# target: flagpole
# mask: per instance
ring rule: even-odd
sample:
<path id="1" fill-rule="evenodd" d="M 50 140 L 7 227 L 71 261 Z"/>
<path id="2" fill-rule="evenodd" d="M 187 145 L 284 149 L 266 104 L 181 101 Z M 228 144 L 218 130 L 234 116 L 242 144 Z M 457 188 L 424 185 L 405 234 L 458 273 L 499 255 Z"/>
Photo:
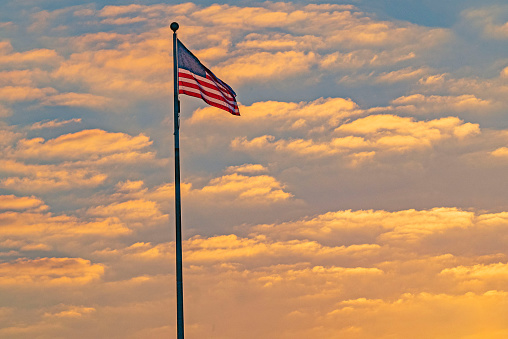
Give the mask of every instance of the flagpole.
<path id="1" fill-rule="evenodd" d="M 174 22 L 169 26 L 173 32 L 173 61 L 174 83 L 174 130 L 175 164 L 175 215 L 176 221 L 175 225 L 176 231 L 176 274 L 177 296 L 177 339 L 184 339 L 184 323 L 183 300 L 183 285 L 182 252 L 181 218 L 181 203 L 180 180 L 180 166 L 179 143 L 179 118 L 180 108 L 178 94 L 179 94 L 178 85 L 178 71 L 177 38 L 176 32 L 179 27 L 178 23 Z"/>

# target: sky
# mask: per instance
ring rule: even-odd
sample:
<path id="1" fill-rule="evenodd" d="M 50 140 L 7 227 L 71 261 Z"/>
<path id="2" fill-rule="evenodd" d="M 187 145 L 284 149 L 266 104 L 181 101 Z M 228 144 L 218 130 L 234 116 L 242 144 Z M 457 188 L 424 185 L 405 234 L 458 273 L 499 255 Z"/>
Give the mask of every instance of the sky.
<path id="1" fill-rule="evenodd" d="M 199 59 L 237 92 L 241 116 L 233 116 L 192 97 L 181 96 L 181 142 L 185 327 L 186 338 L 243 339 L 389 339 L 503 339 L 508 337 L 508 119 L 508 6 L 502 0 L 381 0 L 258 2 L 248 0 L 217 2 L 138 1 L 4 0 L 0 18 L 0 338 L 65 338 L 152 339 L 176 337 L 173 147 L 172 21 L 179 22 L 178 37 Z"/>

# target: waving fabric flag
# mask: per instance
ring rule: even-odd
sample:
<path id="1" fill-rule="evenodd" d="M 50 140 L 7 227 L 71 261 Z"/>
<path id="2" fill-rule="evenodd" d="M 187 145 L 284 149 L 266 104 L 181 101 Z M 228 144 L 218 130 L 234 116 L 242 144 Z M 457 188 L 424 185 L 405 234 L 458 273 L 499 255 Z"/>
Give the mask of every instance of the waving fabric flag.
<path id="1" fill-rule="evenodd" d="M 240 115 L 237 103 L 235 98 L 236 94 L 231 87 L 218 78 L 207 68 L 178 40 L 178 73 L 179 93 L 201 98 L 208 104 L 227 111 L 234 115 Z"/>

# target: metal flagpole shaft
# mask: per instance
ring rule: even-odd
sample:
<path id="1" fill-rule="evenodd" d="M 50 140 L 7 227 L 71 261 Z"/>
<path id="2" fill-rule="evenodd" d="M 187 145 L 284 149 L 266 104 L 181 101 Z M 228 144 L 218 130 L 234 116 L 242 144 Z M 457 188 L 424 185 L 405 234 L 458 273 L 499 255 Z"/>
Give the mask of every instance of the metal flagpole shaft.
<path id="1" fill-rule="evenodd" d="M 183 300 L 183 285 L 182 252 L 181 219 L 181 203 L 180 180 L 180 167 L 179 144 L 179 118 L 180 108 L 178 94 L 178 71 L 177 38 L 176 32 L 179 27 L 178 23 L 174 22 L 170 26 L 173 32 L 173 60 L 174 82 L 174 136 L 175 158 L 175 206 L 176 228 L 176 274 L 177 296 L 177 339 L 184 339 L 184 323 Z"/>

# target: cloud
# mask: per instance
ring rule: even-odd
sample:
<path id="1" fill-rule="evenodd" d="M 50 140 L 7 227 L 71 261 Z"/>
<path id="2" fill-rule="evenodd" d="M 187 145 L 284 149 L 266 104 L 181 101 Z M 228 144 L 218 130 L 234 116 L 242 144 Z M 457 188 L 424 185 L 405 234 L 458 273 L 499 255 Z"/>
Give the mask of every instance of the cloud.
<path id="1" fill-rule="evenodd" d="M 18 139 L 23 136 L 23 133 L 21 133 L 11 126 L 6 126 L 0 123 L 0 147 L 2 147 L 2 151 L 17 140 Z M 2 109 L 0 105 L 0 113 Z"/>
<path id="2" fill-rule="evenodd" d="M 235 166 L 231 166 L 227 168 L 225 172 L 228 173 L 243 173 L 250 174 L 263 173 L 268 171 L 269 170 L 265 167 L 259 164 L 242 164 L 244 165 Z"/>
<path id="3" fill-rule="evenodd" d="M 98 14 L 99 17 L 115 17 L 121 15 L 132 13 L 140 12 L 142 10 L 147 8 L 147 6 L 132 4 L 133 5 L 121 6 L 105 6 Z"/>
<path id="4" fill-rule="evenodd" d="M 118 105 L 125 104 L 125 93 L 129 93 L 130 100 L 144 100 L 148 97 L 154 97 L 170 92 L 170 77 L 162 76 L 171 72 L 171 42 L 160 39 L 159 35 L 166 34 L 167 28 L 140 38 L 129 36 L 120 36 L 106 37 L 102 35 L 92 36 L 88 35 L 79 40 L 74 39 L 70 42 L 88 47 L 85 50 L 71 54 L 69 58 L 61 63 L 51 74 L 52 78 L 61 83 L 71 85 L 75 84 L 87 90 L 89 95 L 93 95 L 97 98 L 113 98 Z M 115 48 L 100 48 L 105 42 L 114 41 Z"/>
<path id="5" fill-rule="evenodd" d="M 73 47 L 72 48 L 74 52 L 83 52 L 93 50 L 101 50 L 109 48 L 113 48 L 122 43 L 127 43 L 134 38 L 132 34 L 122 34 L 114 32 L 98 32 L 94 33 L 87 33 L 82 35 L 69 37 L 61 42 L 68 44 Z"/>
<path id="6" fill-rule="evenodd" d="M 145 15 L 149 17 L 153 17 L 155 15 L 161 15 L 170 13 L 173 14 L 183 14 L 188 13 L 196 9 L 196 4 L 190 3 L 186 3 L 175 5 L 169 5 L 161 4 L 149 6 L 140 5 L 134 4 L 123 6 L 113 6 L 111 5 L 105 6 L 99 11 L 98 16 L 101 17 L 116 17 L 124 15 L 134 14 L 139 15 Z"/>
<path id="7" fill-rule="evenodd" d="M 441 233 L 451 229 L 466 229 L 473 226 L 474 213 L 463 211 L 453 208 L 435 208 L 435 209 L 419 211 L 413 210 L 407 210 L 395 212 L 366 210 L 329 212 L 312 218 L 278 224 L 259 225 L 253 229 L 257 232 L 269 235 L 277 239 L 287 239 L 291 238 L 315 240 L 327 244 L 331 242 L 337 245 L 365 243 L 388 242 L 402 245 L 417 241 L 436 233 Z"/>
<path id="8" fill-rule="evenodd" d="M 252 151 L 259 152 L 263 150 L 268 150 L 292 154 L 297 156 L 310 157 L 321 157 L 332 156 L 338 154 L 343 153 L 352 149 L 359 149 L 366 148 L 371 145 L 365 139 L 358 137 L 335 138 L 328 142 L 315 142 L 312 140 L 297 139 L 287 140 L 279 140 L 275 141 L 275 136 L 266 135 L 249 140 L 242 138 L 237 138 L 232 141 L 231 147 L 236 150 Z"/>
<path id="9" fill-rule="evenodd" d="M 4 175 L 0 182 L 0 186 L 20 192 L 34 191 L 47 192 L 54 189 L 61 190 L 66 190 L 78 187 L 96 187 L 104 183 L 110 175 L 116 176 L 116 172 L 105 173 L 110 165 L 130 164 L 134 165 L 141 161 L 145 163 L 149 162 L 158 167 L 166 160 L 156 161 L 154 152 L 145 150 L 153 144 L 150 138 L 143 134 L 132 136 L 121 132 L 113 133 L 98 129 L 90 129 L 62 135 L 46 140 L 42 137 L 32 138 L 18 138 L 22 135 L 13 135 L 12 138 L 18 139 L 16 146 L 4 147 L 4 160 L 0 162 L 0 170 Z M 61 121 L 55 120 L 43 123 L 35 123 L 31 128 L 43 129 L 63 126 L 70 123 L 81 121 L 78 119 Z M 33 159 L 38 159 L 42 156 L 47 160 L 41 163 Z"/>
<path id="10" fill-rule="evenodd" d="M 98 218 L 94 220 L 81 220 L 76 217 L 65 215 L 54 215 L 51 213 L 44 213 L 36 211 L 17 212 L 15 211 L 8 211 L 0 213 L 0 228 L 2 232 L 1 239 L 21 239 L 26 240 L 31 239 L 36 240 L 47 239 L 48 242 L 52 239 L 66 239 L 87 236 L 93 236 L 116 237 L 130 234 L 131 232 L 127 227 L 116 218 Z"/>
<path id="11" fill-rule="evenodd" d="M 274 33 L 268 34 L 251 33 L 245 36 L 244 40 L 235 45 L 237 48 L 263 51 L 289 51 L 287 50 L 298 51 L 313 50 L 319 47 L 325 47 L 323 40 L 316 36 L 310 35 L 300 36 L 296 36 L 289 34 Z"/>
<path id="12" fill-rule="evenodd" d="M 146 51 L 142 54 L 142 50 L 121 52 L 120 51 L 105 51 L 93 52 L 85 52 L 79 55 L 71 56 L 69 61 L 62 63 L 59 69 L 54 72 L 53 76 L 66 82 L 73 83 L 85 83 L 91 90 L 92 94 L 96 94 L 103 93 L 107 95 L 129 92 L 139 97 L 141 95 L 151 95 L 164 92 L 169 93 L 169 83 L 168 79 L 154 79 L 155 81 L 148 83 L 144 78 L 162 73 L 169 73 L 170 67 L 170 60 L 164 60 L 165 55 L 160 54 L 146 55 Z"/>
<path id="13" fill-rule="evenodd" d="M 188 201 L 194 201 L 200 205 L 207 206 L 221 206 L 226 207 L 230 202 L 234 201 L 237 206 L 261 206 L 288 201 L 293 198 L 293 194 L 285 191 L 285 185 L 273 177 L 267 174 L 259 174 L 268 170 L 261 165 L 245 164 L 238 166 L 232 166 L 227 169 L 224 175 L 210 179 L 206 184 L 196 187 L 191 183 L 182 182 L 181 187 L 182 196 Z M 142 197 L 164 203 L 173 198 L 174 190 L 174 183 L 157 186 L 148 191 L 144 190 L 137 192 L 133 190 L 129 197 Z"/>
<path id="14" fill-rule="evenodd" d="M 416 294 L 408 293 L 393 301 L 386 301 L 360 298 L 341 302 L 336 310 L 329 313 L 320 324 L 322 329 L 319 334 L 324 335 L 328 334 L 328 326 L 336 327 L 337 323 L 342 324 L 340 333 L 347 338 L 352 338 L 360 336 L 364 338 L 379 338 L 379 333 L 396 333 L 402 336 L 411 336 L 415 338 L 425 338 L 439 336 L 444 333 L 447 338 L 459 337 L 476 338 L 487 337 L 500 338 L 504 331 L 499 316 L 495 314 L 496 310 L 504 309 L 506 294 L 493 291 L 483 294 L 448 295 L 438 294 L 420 293 Z M 432 329 L 423 324 L 433 323 Z M 360 315 L 362 320 L 354 320 Z"/>
<path id="15" fill-rule="evenodd" d="M 300 6 L 291 3 L 286 5 L 268 4 L 264 7 L 241 7 L 226 5 L 215 5 L 193 12 L 192 17 L 207 23 L 224 25 L 231 30 L 252 30 L 262 28 L 283 28 L 298 36 L 305 34 L 325 37 L 327 46 L 338 44 L 349 47 L 354 46 L 373 46 L 400 45 L 411 43 L 417 39 L 425 45 L 438 43 L 448 38 L 447 31 L 442 29 L 427 29 L 413 25 L 372 19 L 351 5 L 344 5 L 332 9 L 329 4 Z"/>
<path id="16" fill-rule="evenodd" d="M 43 99 L 49 95 L 56 94 L 57 91 L 54 89 L 49 87 L 43 88 L 38 88 L 23 86 L 5 86 L 0 88 L 0 101 L 10 102 L 31 101 Z"/>
<path id="17" fill-rule="evenodd" d="M 144 182 L 140 180 L 136 181 L 126 180 L 128 181 L 118 183 L 116 186 L 117 190 L 121 192 L 135 192 L 139 191 L 143 188 L 144 184 Z"/>
<path id="18" fill-rule="evenodd" d="M 433 144 L 446 139 L 453 138 L 464 138 L 469 136 L 473 136 L 480 133 L 478 124 L 465 123 L 460 119 L 453 117 L 449 117 L 426 121 L 416 121 L 412 118 L 395 116 L 396 115 L 385 114 L 387 115 L 373 115 L 363 118 L 358 119 L 350 123 L 339 126 L 335 131 L 339 133 L 350 133 L 354 135 L 362 135 L 367 137 L 379 148 L 385 148 L 389 150 L 399 151 L 403 151 L 415 148 L 429 147 Z"/>
<path id="19" fill-rule="evenodd" d="M 280 27 L 303 20 L 306 15 L 302 12 L 296 12 L 290 13 L 258 7 L 241 7 L 215 4 L 206 8 L 196 11 L 192 15 L 193 17 L 214 24 L 224 25 L 230 28 L 246 29 L 256 27 Z"/>
<path id="20" fill-rule="evenodd" d="M 37 101 L 40 105 L 47 106 L 56 106 L 87 107 L 93 109 L 113 108 L 111 99 L 100 95 L 95 95 L 87 93 L 73 93 L 75 92 L 59 93 L 54 87 L 40 87 L 41 82 L 47 83 L 51 78 L 47 71 L 43 71 L 39 69 L 33 70 L 17 70 L 1 72 L 2 76 L 0 80 L 0 100 L 12 104 L 27 101 Z"/>
<path id="21" fill-rule="evenodd" d="M 462 11 L 461 15 L 467 24 L 477 28 L 481 30 L 483 37 L 491 39 L 504 39 L 508 38 L 508 25 L 502 20 L 502 16 L 506 13 L 507 9 L 506 6 L 495 5 L 486 7 L 488 6 L 473 9 L 469 9 Z"/>
<path id="22" fill-rule="evenodd" d="M 508 148 L 506 147 L 500 147 L 490 153 L 493 156 L 503 158 L 508 156 Z"/>
<path id="23" fill-rule="evenodd" d="M 53 312 L 48 312 L 44 313 L 44 317 L 53 318 L 80 318 L 89 314 L 93 313 L 97 310 L 93 307 L 71 306 L 63 305 L 59 305 L 58 310 L 54 310 Z"/>
<path id="24" fill-rule="evenodd" d="M 445 112 L 454 112 L 458 113 L 467 112 L 475 112 L 476 114 L 491 110 L 494 103 L 490 100 L 486 100 L 478 98 L 474 95 L 446 96 L 441 96 L 437 95 L 427 96 L 420 94 L 415 94 L 408 96 L 400 97 L 392 101 L 392 103 L 397 109 L 405 112 L 409 112 L 413 114 L 435 114 Z"/>
<path id="25" fill-rule="evenodd" d="M 53 286 L 58 285 L 81 285 L 90 283 L 101 278 L 104 273 L 104 267 L 99 264 L 93 264 L 88 260 L 77 258 L 43 258 L 30 260 L 21 258 L 12 262 L 0 263 L 0 285 L 14 285 L 23 286 L 36 284 Z"/>
<path id="26" fill-rule="evenodd" d="M 217 74 L 221 74 L 221 77 L 226 81 L 233 84 L 239 84 L 248 81 L 256 80 L 264 82 L 271 81 L 279 81 L 288 78 L 293 78 L 303 73 L 307 73 L 316 61 L 316 55 L 311 52 L 307 53 L 292 51 L 278 52 L 274 54 L 266 52 L 262 52 L 236 58 L 231 60 L 224 64 L 220 64 L 212 69 Z"/>
<path id="27" fill-rule="evenodd" d="M 414 52 L 406 50 L 406 48 L 397 49 L 378 52 L 374 50 L 361 49 L 346 53 L 336 52 L 323 56 L 320 62 L 320 66 L 327 70 L 352 70 L 371 67 L 371 68 L 392 65 L 397 63 L 415 58 L 417 56 Z M 352 77 L 346 81 L 354 81 L 354 77 Z M 412 72 L 415 76 L 414 72 L 421 72 L 419 69 Z M 402 72 L 400 70 L 394 72 Z"/>
<path id="28" fill-rule="evenodd" d="M 284 185 L 274 178 L 268 175 L 247 175 L 236 173 L 228 174 L 212 179 L 204 187 L 194 189 L 191 184 L 182 184 L 182 195 L 187 198 L 193 200 L 195 199 L 206 205 L 222 205 L 228 201 L 234 201 L 238 204 L 245 205 L 268 205 L 274 203 L 283 202 L 292 198 L 293 194 L 284 191 Z M 158 200 L 171 197 L 174 189 L 173 184 L 160 186 L 147 195 L 158 199 Z"/>
<path id="29" fill-rule="evenodd" d="M 112 19 L 114 18 L 105 19 L 101 21 L 102 24 L 111 25 L 129 25 L 142 22 L 146 22 L 147 20 L 146 18 L 136 17 L 134 18 L 118 18 Z"/>
<path id="30" fill-rule="evenodd" d="M 377 81 L 381 83 L 391 83 L 405 81 L 414 81 L 415 79 L 419 79 L 424 75 L 428 73 L 428 70 L 422 68 L 416 69 L 411 67 L 402 69 L 390 72 L 386 72 L 381 74 L 377 77 Z"/>
<path id="31" fill-rule="evenodd" d="M 55 50 L 47 49 L 36 49 L 23 52 L 15 52 L 10 41 L 2 41 L 0 44 L 0 65 L 7 68 L 14 67 L 32 66 L 39 65 L 41 66 L 46 65 L 54 65 L 61 61 L 62 59 Z"/>
<path id="32" fill-rule="evenodd" d="M 107 205 L 98 206 L 88 209 L 87 213 L 94 216 L 98 216 L 106 218 L 117 218 L 127 225 L 133 227 L 143 227 L 164 222 L 167 222 L 167 215 L 162 214 L 157 202 L 139 199 L 137 200 L 131 200 L 123 202 L 117 202 Z"/>
<path id="33" fill-rule="evenodd" d="M 25 191 L 29 192 L 68 189 L 78 187 L 95 187 L 103 183 L 106 179 L 107 175 L 96 171 L 84 168 L 74 168 L 70 164 L 56 165 L 38 165 L 26 164 L 12 160 L 2 160 L 0 163 L 0 171 L 6 174 L 0 181 L 0 187 L 7 188 L 18 191 Z"/>
<path id="34" fill-rule="evenodd" d="M 0 80 L 0 86 L 30 86 L 34 84 L 34 79 L 41 75 L 42 71 L 23 69 L 25 70 L 16 70 L 4 71 L 0 72 L 1 75 Z"/>
<path id="35" fill-rule="evenodd" d="M 138 151 L 151 145 L 152 143 L 148 137 L 142 134 L 135 136 L 131 136 L 124 133 L 113 133 L 98 129 L 84 130 L 74 133 L 62 135 L 54 139 L 46 140 L 42 138 L 27 139 L 23 139 L 18 142 L 15 152 L 15 156 L 29 158 L 37 158 L 44 154 L 45 157 L 56 158 L 77 159 L 91 157 L 97 157 L 110 154 L 119 153 L 127 153 L 133 151 Z"/>
<path id="36" fill-rule="evenodd" d="M 292 194 L 283 191 L 283 185 L 274 178 L 267 175 L 247 176 L 235 173 L 222 176 L 222 177 L 213 179 L 199 191 L 204 195 L 220 197 L 221 196 L 233 198 L 236 197 L 241 200 L 245 200 L 252 203 L 263 204 L 286 200 L 292 197 Z"/>
<path id="37" fill-rule="evenodd" d="M 224 124 L 245 124 L 251 126 L 261 125 L 266 130 L 266 122 L 270 120 L 270 126 L 276 126 L 276 128 L 287 130 L 304 130 L 310 127 L 317 127 L 323 125 L 334 125 L 343 120 L 360 114 L 363 112 L 356 103 L 350 99 L 338 98 L 320 98 L 310 102 L 279 102 L 275 101 L 257 102 L 249 106 L 240 106 L 242 117 L 238 119 L 232 119 L 214 108 L 208 107 L 196 110 L 189 120 L 193 124 L 202 122 Z"/>
<path id="38" fill-rule="evenodd" d="M 255 154 L 267 153 L 265 152 L 290 154 L 299 157 L 313 157 L 317 158 L 341 155 L 345 157 L 351 157 L 352 165 L 361 163 L 360 159 L 367 160 L 372 158 L 380 152 L 391 153 L 403 153 L 412 150 L 427 150 L 439 143 L 449 139 L 462 140 L 480 134 L 480 130 L 478 124 L 465 123 L 460 119 L 453 117 L 442 118 L 428 121 L 416 121 L 412 118 L 398 116 L 390 114 L 375 114 L 353 120 L 342 124 L 335 128 L 333 133 L 328 133 L 326 138 L 319 134 L 320 140 L 297 138 L 279 139 L 272 135 L 264 135 L 249 139 L 245 137 L 237 137 L 231 141 L 232 149 Z"/>
<path id="39" fill-rule="evenodd" d="M 232 233 L 231 235 L 219 236 L 206 238 L 197 236 L 187 240 L 184 244 L 186 250 L 184 255 L 189 263 L 195 264 L 199 264 L 227 262 L 243 263 L 252 265 L 252 262 L 265 264 L 270 263 L 275 265 L 290 261 L 309 262 L 335 262 L 349 259 L 354 261 L 377 254 L 380 248 L 379 245 L 369 244 L 333 247 L 324 246 L 314 241 L 299 240 L 283 241 L 273 241 L 262 235 L 257 236 L 250 238 L 240 238 Z"/>
<path id="40" fill-rule="evenodd" d="M 305 73 L 320 63 L 330 70 L 337 69 L 337 62 L 346 68 L 364 66 L 374 67 L 391 64 L 414 58 L 423 50 L 445 41 L 449 38 L 447 30 L 426 28 L 401 22 L 395 23 L 372 18 L 352 6 L 346 5 L 332 9 L 327 5 L 305 6 L 290 4 L 282 6 L 267 3 L 257 7 L 242 7 L 226 5 L 212 5 L 204 8 L 191 3 L 172 5 L 145 5 L 106 6 L 97 12 L 86 9 L 88 14 L 95 13 L 99 19 L 97 25 L 117 25 L 140 24 L 139 34 L 122 34 L 114 32 L 85 33 L 81 36 L 69 38 L 67 42 L 76 50 L 50 74 L 57 80 L 87 86 L 92 95 L 118 98 L 121 92 L 129 92 L 131 100 L 141 100 L 147 96 L 156 97 L 171 91 L 169 81 L 160 75 L 170 73 L 170 42 L 163 37 L 170 33 L 163 15 L 176 15 L 186 28 L 182 34 L 192 34 L 195 46 L 188 46 L 202 59 L 213 62 L 209 66 L 228 83 L 241 84 L 252 81 L 281 80 Z M 265 32 L 258 33 L 259 28 L 282 28 L 286 33 Z M 205 28 L 220 22 L 219 31 L 214 34 Z M 56 12 L 50 15 L 64 15 Z M 348 59 L 353 61 L 350 66 Z"/>
<path id="41" fill-rule="evenodd" d="M 29 197 L 17 197 L 13 195 L 0 195 L 0 210 L 17 210 L 15 211 L 24 210 L 30 210 L 43 211 L 49 208 L 45 205 L 43 201 L 33 196 Z"/>
<path id="42" fill-rule="evenodd" d="M 86 107 L 99 109 L 103 109 L 108 107 L 111 103 L 111 99 L 102 96 L 94 95 L 86 93 L 64 93 L 52 95 L 43 99 L 41 103 L 42 105 L 51 106 L 59 106 L 82 107 Z"/>
<path id="43" fill-rule="evenodd" d="M 60 121 L 57 119 L 49 121 L 35 122 L 30 128 L 31 130 L 35 130 L 49 128 L 55 128 L 63 126 L 68 124 L 75 123 L 81 123 L 83 119 L 79 118 L 75 118 L 73 119 L 72 119 Z"/>
<path id="44" fill-rule="evenodd" d="M 455 280 L 454 281 L 458 284 L 459 288 L 468 291 L 485 292 L 491 290 L 502 290 L 508 278 L 508 265 L 505 263 L 495 263 L 493 264 L 479 264 L 471 266 L 459 266 L 442 270 L 440 274 L 444 277 Z"/>

